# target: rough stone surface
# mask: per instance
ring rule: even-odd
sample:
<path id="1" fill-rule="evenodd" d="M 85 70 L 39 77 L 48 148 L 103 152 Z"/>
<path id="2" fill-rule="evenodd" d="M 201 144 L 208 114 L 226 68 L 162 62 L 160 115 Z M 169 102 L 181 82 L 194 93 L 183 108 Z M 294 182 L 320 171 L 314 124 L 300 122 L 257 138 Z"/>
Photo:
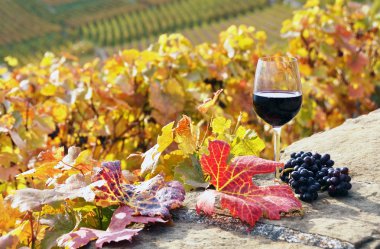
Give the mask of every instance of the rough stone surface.
<path id="1" fill-rule="evenodd" d="M 280 225 L 306 232 L 319 234 L 328 236 L 349 242 L 361 248 L 380 248 L 380 109 L 367 115 L 354 119 L 347 120 L 343 125 L 328 131 L 311 136 L 294 143 L 286 149 L 281 158 L 285 161 L 290 158 L 291 153 L 297 151 L 315 151 L 321 153 L 329 153 L 335 162 L 335 166 L 345 166 L 349 167 L 353 186 L 348 197 L 334 199 L 323 193 L 320 199 L 311 205 L 306 204 L 304 205 L 306 213 L 303 218 L 286 219 L 276 222 L 268 222 L 268 223 Z"/>
<path id="2" fill-rule="evenodd" d="M 304 216 L 300 217 L 285 218 L 278 221 L 260 220 L 252 231 L 249 231 L 247 226 L 238 220 L 231 217 L 221 210 L 213 218 L 197 215 L 195 211 L 195 204 L 198 193 L 188 193 L 185 202 L 185 207 L 173 212 L 174 223 L 170 226 L 155 225 L 144 231 L 131 242 L 112 244 L 105 248 L 219 248 L 312 248 L 316 247 L 327 248 L 380 248 L 380 109 L 367 115 L 347 121 L 342 125 L 333 129 L 301 140 L 286 148 L 281 158 L 284 162 L 289 158 L 291 153 L 297 151 L 315 151 L 321 153 L 329 153 L 338 166 L 349 166 L 353 187 L 348 197 L 334 199 L 325 194 L 321 194 L 319 199 L 311 204 L 303 203 Z M 258 179 L 260 183 L 269 184 L 265 178 Z"/>

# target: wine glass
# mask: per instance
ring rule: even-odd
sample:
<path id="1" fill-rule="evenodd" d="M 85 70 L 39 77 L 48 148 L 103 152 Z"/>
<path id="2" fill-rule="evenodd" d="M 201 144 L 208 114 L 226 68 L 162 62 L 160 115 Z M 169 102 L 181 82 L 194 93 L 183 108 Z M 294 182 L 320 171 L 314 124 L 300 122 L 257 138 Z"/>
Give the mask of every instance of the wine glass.
<path id="1" fill-rule="evenodd" d="M 280 141 L 281 127 L 295 117 L 301 108 L 302 100 L 302 95 L 301 84 L 298 66 L 296 58 L 284 56 L 270 56 L 259 58 L 255 75 L 253 95 L 253 106 L 257 115 L 267 123 L 271 125 L 274 131 L 274 160 L 279 162 L 280 152 Z"/>

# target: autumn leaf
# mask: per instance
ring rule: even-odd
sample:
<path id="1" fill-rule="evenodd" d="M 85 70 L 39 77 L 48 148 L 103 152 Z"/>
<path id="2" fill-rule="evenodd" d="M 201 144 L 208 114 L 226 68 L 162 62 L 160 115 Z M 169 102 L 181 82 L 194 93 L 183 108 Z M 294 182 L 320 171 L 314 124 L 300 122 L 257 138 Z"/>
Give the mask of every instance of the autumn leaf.
<path id="1" fill-rule="evenodd" d="M 11 207 L 10 207 L 9 203 L 4 201 L 4 200 L 1 194 L 0 197 L 0 234 L 3 234 L 7 232 L 16 226 L 17 219 L 21 216 L 21 214 L 18 210 Z M 0 248 L 4 248 L 2 247 L 0 246 Z"/>
<path id="2" fill-rule="evenodd" d="M 212 99 L 210 98 L 205 99 L 202 104 L 197 107 L 197 108 L 200 112 L 204 114 L 208 112 L 209 109 L 215 105 L 219 97 L 219 96 L 223 91 L 223 89 L 219 89 L 219 90 L 215 92 L 213 97 Z"/>
<path id="3" fill-rule="evenodd" d="M 194 133 L 192 122 L 190 117 L 184 115 L 178 123 L 175 129 L 175 141 L 178 145 L 179 149 L 185 154 L 192 154 L 196 149 L 196 137 Z"/>
<path id="4" fill-rule="evenodd" d="M 99 205 L 103 206 L 107 206 L 115 204 L 122 204 L 127 205 L 132 208 L 138 214 L 152 216 L 158 215 L 162 217 L 167 217 L 170 215 L 169 210 L 180 207 L 184 198 L 185 192 L 182 185 L 178 181 L 165 182 L 163 177 L 160 174 L 154 177 L 137 185 L 125 184 L 125 181 L 122 176 L 120 163 L 120 161 L 103 163 L 101 168 L 94 176 L 94 181 L 104 180 L 106 183 L 104 186 L 94 187 L 96 194 L 95 202 Z"/>
<path id="5" fill-rule="evenodd" d="M 157 149 L 158 152 L 163 152 L 173 141 L 173 133 L 172 129 L 174 124 L 174 121 L 166 125 L 161 129 L 162 133 L 157 139 L 158 148 Z"/>
<path id="6" fill-rule="evenodd" d="M 200 164 L 199 163 L 198 159 L 193 155 L 190 156 L 190 157 L 185 160 L 182 161 L 175 169 L 175 179 L 180 179 L 181 182 L 183 182 L 184 186 L 187 191 L 192 189 L 201 188 L 206 188 L 209 186 L 209 182 L 206 182 L 204 178 L 205 178 Z"/>
<path id="7" fill-rule="evenodd" d="M 77 221 L 75 217 L 72 213 L 58 213 L 60 214 L 51 215 L 47 215 L 40 219 L 40 224 L 49 226 L 45 233 L 45 235 L 41 242 L 41 248 L 48 249 L 50 249 L 58 245 L 56 240 L 61 236 L 72 231 L 75 227 Z"/>
<path id="8" fill-rule="evenodd" d="M 147 151 L 141 155 L 143 157 L 143 161 L 141 165 L 141 170 L 140 174 L 143 176 L 149 173 L 151 173 L 155 172 L 157 165 L 159 161 L 160 155 L 161 157 L 161 152 L 158 151 L 159 145 L 157 144 L 151 148 Z"/>
<path id="9" fill-rule="evenodd" d="M 91 183 L 81 174 L 77 174 L 71 176 L 66 180 L 64 184 L 57 184 L 54 189 L 47 189 L 39 190 L 41 189 L 28 188 L 17 190 L 13 195 L 7 196 L 6 200 L 12 202 L 11 206 L 14 208 L 17 208 L 22 212 L 30 210 L 36 210 L 40 208 L 43 204 L 49 204 L 62 201 L 66 199 L 84 198 L 87 201 L 92 201 L 95 199 L 95 195 L 92 189 L 95 187 L 99 187 L 103 185 L 105 181 L 96 181 Z"/>
<path id="10" fill-rule="evenodd" d="M 237 217 L 252 226 L 262 217 L 270 219 L 280 219 L 281 213 L 299 209 L 302 207 L 300 202 L 294 195 L 290 187 L 286 185 L 265 186 L 265 187 L 255 185 L 252 181 L 252 177 L 258 174 L 273 173 L 277 167 L 283 167 L 282 163 L 267 160 L 252 156 L 243 156 L 235 157 L 228 165 L 227 163 L 230 153 L 230 145 L 220 140 L 216 140 L 209 143 L 209 155 L 203 155 L 201 159 L 201 164 L 204 172 L 210 174 L 211 178 L 211 184 L 215 186 L 215 190 L 207 190 L 201 194 L 198 200 L 196 208 L 198 213 L 201 211 L 209 215 L 214 213 L 214 204 L 216 197 L 220 197 L 221 206 L 228 209 L 233 217 Z"/>
<path id="11" fill-rule="evenodd" d="M 18 240 L 17 236 L 9 234 L 5 234 L 7 235 L 0 236 L 0 248 L 9 249 L 16 249 L 17 247 Z"/>
<path id="12" fill-rule="evenodd" d="M 253 155 L 258 156 L 261 151 L 265 148 L 265 143 L 257 136 L 256 132 L 253 131 L 245 128 L 243 126 L 239 126 L 239 127 L 236 132 L 232 145 L 231 153 L 235 155 L 236 156 Z"/>
<path id="13" fill-rule="evenodd" d="M 106 231 L 82 227 L 77 231 L 71 232 L 62 236 L 58 240 L 58 245 L 63 247 L 70 248 L 78 248 L 85 245 L 91 241 L 96 239 L 95 246 L 100 249 L 104 243 L 108 243 L 113 241 L 117 242 L 125 240 L 131 240 L 133 236 L 137 235 L 141 229 L 126 229 L 125 227 L 133 223 L 137 223 L 144 224 L 158 222 L 167 222 L 159 217 L 155 217 L 139 216 L 141 215 L 134 216 L 134 210 L 127 206 L 120 206 L 114 213 L 111 219 L 111 221 Z"/>
<path id="14" fill-rule="evenodd" d="M 229 120 L 223 117 L 217 117 L 213 119 L 211 124 L 212 130 L 213 132 L 217 134 L 222 135 L 228 130 L 230 129 L 231 125 L 231 120 Z"/>
<path id="15" fill-rule="evenodd" d="M 64 149 L 65 148 L 61 147 L 57 149 L 48 150 L 40 152 L 40 153 L 37 157 L 36 167 L 22 173 L 17 176 L 18 177 L 29 177 L 33 176 L 35 178 L 46 179 L 49 177 L 53 177 L 57 174 L 62 172 L 54 167 L 63 159 L 64 155 Z"/>
<path id="16" fill-rule="evenodd" d="M 147 151 L 141 155 L 140 155 L 143 159 L 143 161 L 141 165 L 141 175 L 143 176 L 149 173 L 154 173 L 155 171 L 161 155 L 164 150 L 173 142 L 173 132 L 172 130 L 174 123 L 173 121 L 165 126 L 161 129 L 162 133 L 162 134 L 158 136 L 157 140 L 157 144 Z M 136 154 L 132 155 L 136 157 Z"/>

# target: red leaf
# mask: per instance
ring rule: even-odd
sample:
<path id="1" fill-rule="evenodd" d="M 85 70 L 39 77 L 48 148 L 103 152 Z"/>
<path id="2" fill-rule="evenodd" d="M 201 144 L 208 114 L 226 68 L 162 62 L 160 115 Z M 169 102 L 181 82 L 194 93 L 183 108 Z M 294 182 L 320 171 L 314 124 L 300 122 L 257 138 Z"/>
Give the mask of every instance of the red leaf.
<path id="1" fill-rule="evenodd" d="M 115 231 L 123 229 L 132 223 L 141 223 L 146 224 L 150 222 L 166 222 L 166 221 L 159 217 L 136 216 L 133 216 L 134 212 L 134 210 L 127 206 L 120 206 L 114 213 L 111 219 L 111 221 L 107 230 L 111 231 Z"/>
<path id="2" fill-rule="evenodd" d="M 106 231 L 94 229 L 87 228 L 83 227 L 76 231 L 66 234 L 62 236 L 57 240 L 58 246 L 75 249 L 85 245 L 91 241 L 97 239 L 95 244 L 97 248 L 101 248 L 104 243 L 108 243 L 114 241 L 116 242 L 126 240 L 131 240 L 133 236 L 137 235 L 141 229 L 126 229 L 124 228 L 132 223 L 139 223 L 146 224 L 150 222 L 167 222 L 159 217 L 133 216 L 134 210 L 129 207 L 125 206 L 121 206 L 115 211 L 113 215 L 109 226 Z"/>
<path id="3" fill-rule="evenodd" d="M 255 185 L 252 181 L 252 176 L 259 174 L 270 173 L 275 171 L 276 167 L 283 167 L 282 163 L 267 160 L 252 156 L 243 156 L 234 158 L 230 164 L 226 164 L 230 153 L 230 147 L 227 143 L 217 140 L 209 143 L 209 150 L 210 154 L 202 156 L 201 162 L 204 172 L 210 174 L 211 178 L 211 183 L 215 186 L 216 190 L 208 190 L 200 195 L 197 204 L 197 212 L 202 211 L 207 214 L 214 214 L 214 204 L 216 196 L 220 198 L 222 208 L 227 208 L 234 217 L 238 217 L 252 226 L 262 217 L 273 219 L 280 219 L 281 212 L 288 212 L 302 207 L 300 202 L 294 195 L 290 187 L 286 185 L 267 186 L 263 187 Z"/>

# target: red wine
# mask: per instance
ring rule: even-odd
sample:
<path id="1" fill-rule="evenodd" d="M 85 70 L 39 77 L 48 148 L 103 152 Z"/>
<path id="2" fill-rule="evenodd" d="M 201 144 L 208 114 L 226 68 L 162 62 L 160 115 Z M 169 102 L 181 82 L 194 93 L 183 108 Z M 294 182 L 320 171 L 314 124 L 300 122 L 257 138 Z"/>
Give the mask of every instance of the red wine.
<path id="1" fill-rule="evenodd" d="M 279 127 L 285 124 L 291 120 L 297 114 L 300 109 L 302 102 L 302 96 L 299 92 L 281 91 L 263 91 L 254 93 L 253 100 L 253 104 L 255 112 L 265 121 L 274 127 Z"/>

